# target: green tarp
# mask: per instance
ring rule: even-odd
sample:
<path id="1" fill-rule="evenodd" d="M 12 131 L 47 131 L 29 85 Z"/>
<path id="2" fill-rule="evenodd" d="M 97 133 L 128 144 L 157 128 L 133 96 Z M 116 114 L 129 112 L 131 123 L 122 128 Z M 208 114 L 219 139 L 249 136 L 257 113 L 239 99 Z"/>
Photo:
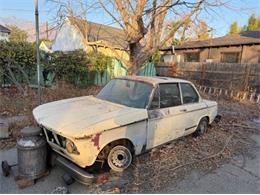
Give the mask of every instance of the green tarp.
<path id="1" fill-rule="evenodd" d="M 94 79 L 93 84 L 103 86 L 101 85 L 105 85 L 110 79 L 120 76 L 126 76 L 128 71 L 125 65 L 119 61 L 115 59 L 114 58 L 112 68 L 108 68 L 106 72 L 100 73 L 96 73 Z M 147 63 L 138 71 L 137 75 L 142 76 L 156 76 L 156 72 L 155 68 L 154 63 Z"/>

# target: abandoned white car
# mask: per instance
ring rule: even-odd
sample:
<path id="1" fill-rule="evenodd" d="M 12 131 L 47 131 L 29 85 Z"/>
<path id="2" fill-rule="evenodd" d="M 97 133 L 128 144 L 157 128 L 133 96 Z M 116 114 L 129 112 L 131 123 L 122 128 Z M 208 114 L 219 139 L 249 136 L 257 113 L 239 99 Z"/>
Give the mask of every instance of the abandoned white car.
<path id="1" fill-rule="evenodd" d="M 117 171 L 122 171 L 130 166 L 134 155 L 138 155 L 150 149 L 183 136 L 193 133 L 197 135 L 201 135 L 205 133 L 209 124 L 212 123 L 217 115 L 217 102 L 202 99 L 198 92 L 192 83 L 185 80 L 163 77 L 151 77 L 131 76 L 117 78 L 112 80 L 95 96 L 89 96 L 67 99 L 44 104 L 39 106 L 33 110 L 33 114 L 36 121 L 43 130 L 49 144 L 55 152 L 72 161 L 79 166 L 83 168 L 93 165 L 97 161 L 106 161 L 112 170 Z"/>

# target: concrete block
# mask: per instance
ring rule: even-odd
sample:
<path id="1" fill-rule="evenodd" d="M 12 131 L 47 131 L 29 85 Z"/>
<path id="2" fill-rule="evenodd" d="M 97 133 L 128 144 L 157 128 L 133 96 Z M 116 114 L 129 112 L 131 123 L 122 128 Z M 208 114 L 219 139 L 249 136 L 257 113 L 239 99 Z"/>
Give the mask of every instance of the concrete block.
<path id="1" fill-rule="evenodd" d="M 259 95 L 258 93 L 256 102 L 259 103 L 260 101 L 260 93 Z"/>
<path id="2" fill-rule="evenodd" d="M 233 97 L 234 94 L 233 89 L 230 94 L 230 97 Z"/>
<path id="3" fill-rule="evenodd" d="M 8 123 L 0 122 L 0 138 L 8 138 L 9 136 L 9 127 Z"/>
<path id="4" fill-rule="evenodd" d="M 228 96 L 228 90 L 225 90 L 225 96 Z"/>
<path id="5" fill-rule="evenodd" d="M 254 100 L 255 94 L 256 93 L 252 93 L 250 96 L 250 99 L 248 100 L 253 101 Z"/>
<path id="6" fill-rule="evenodd" d="M 246 100 L 247 96 L 247 95 L 246 91 L 243 95 L 242 99 L 245 100 Z"/>
<path id="7" fill-rule="evenodd" d="M 219 97 L 222 93 L 222 88 L 221 90 L 220 88 L 218 96 L 219 94 Z"/>

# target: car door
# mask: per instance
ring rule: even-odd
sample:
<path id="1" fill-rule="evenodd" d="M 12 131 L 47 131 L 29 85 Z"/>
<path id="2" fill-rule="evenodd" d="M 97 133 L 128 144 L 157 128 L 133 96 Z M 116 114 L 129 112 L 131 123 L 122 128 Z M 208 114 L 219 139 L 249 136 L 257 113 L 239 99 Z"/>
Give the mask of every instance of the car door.
<path id="1" fill-rule="evenodd" d="M 148 118 L 147 141 L 147 149 L 149 149 L 157 146 L 177 138 L 181 136 L 183 132 L 184 125 L 182 121 L 182 116 L 185 109 L 182 104 L 181 99 L 179 84 L 177 83 L 167 83 L 165 84 L 161 84 L 155 89 L 152 101 L 148 110 Z"/>
<path id="2" fill-rule="evenodd" d="M 185 126 L 184 130 L 182 134 L 185 135 L 189 134 L 195 131 L 199 122 L 201 118 L 207 114 L 207 107 L 200 97 L 197 91 L 193 85 L 189 83 L 180 83 L 180 87 L 181 91 L 183 106 L 185 107 L 185 111 L 183 117 L 183 121 L 185 121 Z"/>

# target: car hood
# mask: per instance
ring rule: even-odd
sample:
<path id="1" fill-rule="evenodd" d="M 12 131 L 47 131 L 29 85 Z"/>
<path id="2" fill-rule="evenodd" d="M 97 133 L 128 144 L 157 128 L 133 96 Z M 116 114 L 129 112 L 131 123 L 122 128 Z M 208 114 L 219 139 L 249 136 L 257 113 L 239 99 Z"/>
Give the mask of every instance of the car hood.
<path id="1" fill-rule="evenodd" d="M 147 119 L 147 113 L 146 109 L 141 109 L 131 108 L 126 106 L 113 103 L 103 100 L 97 98 L 93 96 L 83 96 L 85 97 L 80 97 L 68 99 L 47 103 L 39 106 L 34 109 L 33 112 L 34 117 L 38 124 L 46 128 L 66 137 L 79 138 L 94 134 L 104 130 L 114 128 L 138 121 Z"/>

